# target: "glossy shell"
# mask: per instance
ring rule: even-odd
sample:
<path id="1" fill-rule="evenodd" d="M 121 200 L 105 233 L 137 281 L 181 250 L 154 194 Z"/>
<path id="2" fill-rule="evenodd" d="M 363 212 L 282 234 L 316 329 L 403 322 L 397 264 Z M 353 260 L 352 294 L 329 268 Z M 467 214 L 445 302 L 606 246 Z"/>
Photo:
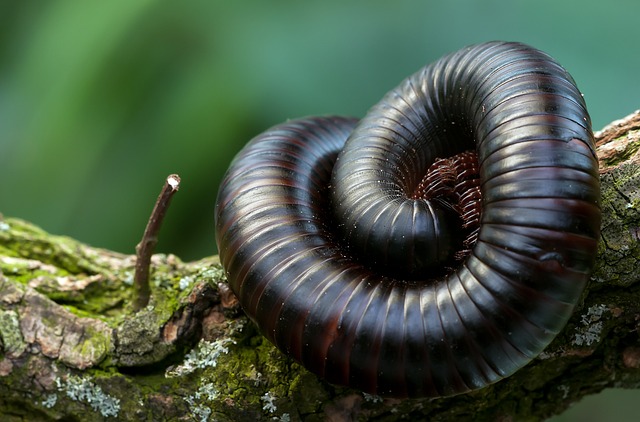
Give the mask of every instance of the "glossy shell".
<path id="1" fill-rule="evenodd" d="M 215 210 L 219 254 L 231 286 L 246 313 L 278 348 L 327 381 L 384 396 L 405 397 L 446 396 L 478 389 L 510 375 L 536 357 L 565 325 L 587 282 L 595 257 L 600 224 L 598 169 L 589 117 L 582 97 L 568 73 L 546 54 L 522 44 L 497 42 L 468 47 L 418 71 L 385 96 L 360 122 L 335 116 L 294 120 L 273 128 L 253 139 L 235 158 L 220 187 Z M 482 200 L 481 224 L 478 239 L 468 257 L 446 276 L 436 268 L 455 252 L 454 220 L 436 202 L 409 198 L 434 158 L 448 156 L 473 147 L 479 154 Z"/>

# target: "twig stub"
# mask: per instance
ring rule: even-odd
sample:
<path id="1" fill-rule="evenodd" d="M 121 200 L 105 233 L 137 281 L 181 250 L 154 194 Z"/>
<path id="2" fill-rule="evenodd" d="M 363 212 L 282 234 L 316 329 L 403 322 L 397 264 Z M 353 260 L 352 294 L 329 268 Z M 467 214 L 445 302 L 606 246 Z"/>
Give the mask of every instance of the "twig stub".
<path id="1" fill-rule="evenodd" d="M 171 174 L 167 178 L 153 209 L 144 232 L 142 239 L 136 247 L 136 262 L 134 280 L 135 295 L 134 308 L 137 311 L 147 306 L 150 297 L 149 274 L 151 257 L 153 253 L 158 240 L 158 233 L 172 197 L 179 190 L 180 178 L 177 174 Z"/>

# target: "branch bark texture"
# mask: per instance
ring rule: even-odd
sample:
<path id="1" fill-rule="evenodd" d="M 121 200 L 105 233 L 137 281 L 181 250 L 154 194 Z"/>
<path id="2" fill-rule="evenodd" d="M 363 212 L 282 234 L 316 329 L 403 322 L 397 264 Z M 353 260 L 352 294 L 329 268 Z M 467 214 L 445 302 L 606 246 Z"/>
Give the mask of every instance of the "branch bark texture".
<path id="1" fill-rule="evenodd" d="M 135 257 L 93 248 L 69 238 L 51 235 L 20 219 L 0 219 L 0 414 L 8 421 L 95 420 L 302 421 L 399 420 L 542 420 L 562 411 L 581 398 L 609 387 L 640 388 L 640 115 L 639 111 L 597 133 L 602 185 L 603 227 L 596 269 L 582 301 L 566 328 L 542 355 L 512 377 L 474 393 L 442 399 L 404 400 L 382 399 L 324 383 L 279 352 L 256 332 L 239 308 L 216 257 L 186 264 L 173 255 L 153 255 L 150 305 L 137 312 L 133 310 Z"/>

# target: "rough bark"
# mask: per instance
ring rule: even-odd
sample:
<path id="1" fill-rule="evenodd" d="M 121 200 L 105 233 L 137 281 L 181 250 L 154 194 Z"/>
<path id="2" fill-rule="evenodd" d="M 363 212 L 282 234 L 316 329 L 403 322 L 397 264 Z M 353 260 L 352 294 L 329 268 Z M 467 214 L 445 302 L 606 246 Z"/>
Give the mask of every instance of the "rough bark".
<path id="1" fill-rule="evenodd" d="M 640 113 L 635 113 L 597 133 L 602 183 L 603 227 L 598 260 L 590 285 L 568 326 L 542 355 L 513 376 L 475 393 L 440 399 L 408 400 L 382 399 L 324 383 L 287 358 L 260 336 L 242 313 L 224 280 L 224 273 L 215 256 L 186 264 L 173 255 L 154 255 L 152 262 L 152 297 L 149 306 L 135 314 L 132 308 L 134 257 L 90 247 L 69 238 L 51 235 L 20 219 L 0 219 L 0 413 L 6 421 L 93 420 L 152 420 L 283 421 L 428 419 L 433 420 L 540 420 L 561 412 L 582 397 L 609 387 L 640 388 L 640 212 Z"/>

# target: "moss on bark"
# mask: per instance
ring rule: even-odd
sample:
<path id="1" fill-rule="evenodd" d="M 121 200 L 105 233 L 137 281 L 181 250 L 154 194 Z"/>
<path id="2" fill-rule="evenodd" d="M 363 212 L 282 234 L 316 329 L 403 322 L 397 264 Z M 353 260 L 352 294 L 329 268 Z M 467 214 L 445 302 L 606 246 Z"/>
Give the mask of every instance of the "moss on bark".
<path id="1" fill-rule="evenodd" d="M 443 399 L 403 400 L 383 399 L 352 390 L 328 385 L 279 352 L 259 334 L 239 309 L 225 281 L 217 256 L 186 264 L 173 255 L 155 255 L 152 260 L 151 301 L 148 307 L 136 313 L 132 308 L 134 257 L 94 248 L 66 237 L 51 235 L 24 221 L 10 218 L 0 220 L 0 412 L 6 420 L 135 420 L 286 421 L 427 419 L 432 420 L 541 420 L 558 413 L 582 397 L 609 387 L 640 387 L 640 289 L 638 265 L 640 258 L 640 114 L 635 114 L 598 133 L 604 219 L 598 262 L 586 294 L 566 328 L 543 354 L 513 376 L 487 388 L 467 394 Z"/>

